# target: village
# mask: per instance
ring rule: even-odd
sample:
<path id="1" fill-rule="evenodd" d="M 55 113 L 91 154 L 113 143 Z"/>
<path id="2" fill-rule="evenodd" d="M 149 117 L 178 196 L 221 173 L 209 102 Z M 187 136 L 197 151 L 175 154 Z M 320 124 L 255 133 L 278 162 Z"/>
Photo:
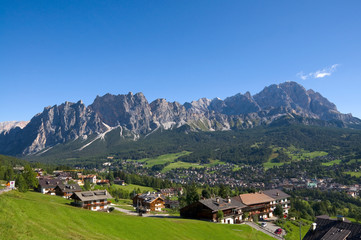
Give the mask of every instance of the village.
<path id="1" fill-rule="evenodd" d="M 292 209 L 290 192 L 300 189 L 317 189 L 321 191 L 333 191 L 344 193 L 353 198 L 359 198 L 359 192 L 360 188 L 358 184 L 348 185 L 335 183 L 333 178 L 311 178 L 303 177 L 303 171 L 298 177 L 287 178 L 283 177 L 275 178 L 268 176 L 269 181 L 264 181 L 264 170 L 253 166 L 245 166 L 234 172 L 235 165 L 230 163 L 216 165 L 209 168 L 186 168 L 173 169 L 167 173 L 158 172 L 148 181 L 153 182 L 157 180 L 157 186 L 173 186 L 162 188 L 131 184 L 133 180 L 124 172 L 124 178 L 112 177 L 115 169 L 111 162 L 105 162 L 100 169 L 84 169 L 78 168 L 62 170 L 54 170 L 48 173 L 43 168 L 31 168 L 37 182 L 35 191 L 42 194 L 69 199 L 71 206 L 88 210 L 106 212 L 119 211 L 128 215 L 143 217 L 183 218 L 225 224 L 246 224 L 277 239 L 282 239 L 288 233 L 279 224 L 279 220 L 297 221 L 294 214 L 289 214 Z M 235 191 L 227 192 L 228 195 L 221 196 L 221 191 L 204 194 L 205 189 L 224 185 L 232 189 L 245 189 L 241 192 Z M 128 167 L 135 163 L 124 161 L 133 176 L 147 176 L 147 169 L 140 164 L 135 167 Z M 190 195 L 189 184 L 197 185 L 203 190 L 201 194 L 196 188 L 195 193 L 197 197 L 190 201 L 185 199 Z M 16 181 L 9 181 L 0 192 L 1 193 L 15 189 Z M 14 166 L 13 171 L 20 174 L 27 170 L 22 166 Z M 119 195 L 119 191 L 126 191 L 125 195 Z"/>
<path id="2" fill-rule="evenodd" d="M 44 194 L 69 199 L 72 206 L 82 208 L 87 210 L 109 212 L 117 210 L 130 215 L 143 216 L 158 216 L 166 217 L 170 216 L 165 209 L 179 209 L 178 217 L 195 219 L 217 223 L 232 224 L 238 224 L 246 222 L 252 222 L 276 220 L 278 217 L 287 218 L 288 212 L 291 206 L 290 201 L 290 196 L 282 191 L 277 189 L 261 191 L 255 193 L 241 194 L 237 196 L 224 198 L 218 196 L 207 198 L 203 197 L 184 207 L 180 208 L 178 199 L 184 192 L 183 187 L 175 188 L 167 188 L 152 192 L 134 193 L 131 202 L 131 208 L 123 208 L 124 206 L 119 206 L 107 189 L 110 183 L 108 179 L 100 179 L 97 174 L 83 174 L 79 171 L 75 170 L 56 170 L 51 174 L 46 174 L 42 168 L 33 169 L 39 184 L 34 190 L 40 194 Z M 125 186 L 128 184 L 123 180 L 117 178 L 113 180 L 115 185 Z M 268 231 L 268 234 L 279 236 L 286 234 L 281 229 L 276 232 Z M 10 181 L 5 188 L 8 191 L 15 188 L 15 181 Z M 23 167 L 18 166 L 13 169 L 19 172 L 24 171 Z M 260 227 L 256 223 L 254 227 Z M 265 225 L 263 231 L 267 231 Z"/>

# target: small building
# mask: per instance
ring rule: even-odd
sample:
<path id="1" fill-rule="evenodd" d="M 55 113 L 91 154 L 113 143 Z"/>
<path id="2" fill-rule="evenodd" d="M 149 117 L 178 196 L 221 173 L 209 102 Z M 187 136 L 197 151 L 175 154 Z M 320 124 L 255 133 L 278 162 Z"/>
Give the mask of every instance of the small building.
<path id="1" fill-rule="evenodd" d="M 74 200 L 74 202 L 72 202 L 72 205 L 86 209 L 94 211 L 105 211 L 107 210 L 110 203 L 112 203 L 111 202 L 107 200 L 113 197 L 105 190 L 95 190 L 97 191 L 92 191 L 74 192 L 70 198 Z"/>
<path id="2" fill-rule="evenodd" d="M 82 176 L 83 181 L 88 181 L 93 184 L 96 184 L 97 182 L 97 180 L 96 175 L 85 175 L 87 176 Z"/>
<path id="3" fill-rule="evenodd" d="M 100 179 L 96 181 L 96 184 L 99 185 L 109 185 L 109 180 L 106 179 L 102 180 L 104 179 Z"/>
<path id="4" fill-rule="evenodd" d="M 185 218 L 199 219 L 208 221 L 225 223 L 230 224 L 240 223 L 242 220 L 243 210 L 246 206 L 239 201 L 234 201 L 230 198 L 225 199 L 218 197 L 217 198 L 205 199 L 194 203 L 180 209 L 180 215 Z M 223 219 L 218 219 L 217 212 L 222 210 L 223 214 Z"/>
<path id="5" fill-rule="evenodd" d="M 116 177 L 114 181 L 114 184 L 120 185 L 124 186 L 125 185 L 125 181 L 120 179 L 119 177 Z"/>
<path id="6" fill-rule="evenodd" d="M 164 203 L 165 208 L 175 209 L 179 209 L 179 202 L 180 201 L 176 200 L 165 199 L 165 205 Z"/>
<path id="7" fill-rule="evenodd" d="M 179 196 L 177 195 L 179 194 L 183 194 L 183 188 L 179 187 L 181 188 L 170 188 L 160 189 L 159 192 L 163 195 L 167 197 Z"/>
<path id="8" fill-rule="evenodd" d="M 149 193 L 143 194 L 137 194 L 133 199 L 133 206 L 137 209 L 135 210 L 143 212 L 156 211 L 161 211 L 163 207 L 164 209 L 165 207 L 165 203 L 164 199 L 160 194 L 147 192 Z"/>
<path id="9" fill-rule="evenodd" d="M 58 184 L 62 184 L 63 183 L 60 179 L 54 178 L 56 179 L 48 178 L 39 178 L 39 182 L 37 190 L 38 191 L 44 194 L 48 194 L 55 195 L 54 189 Z"/>
<path id="10" fill-rule="evenodd" d="M 70 198 L 74 192 L 81 192 L 82 190 L 78 184 L 58 184 L 55 188 L 54 190 L 56 195 L 61 196 L 65 198 Z"/>
<path id="11" fill-rule="evenodd" d="M 284 215 L 288 215 L 288 212 L 290 208 L 290 195 L 289 195 L 282 191 L 277 189 L 273 189 L 269 190 L 265 190 L 263 193 L 270 197 L 274 199 L 271 204 L 271 211 L 273 212 L 276 207 L 276 206 L 280 204 L 282 206 Z"/>

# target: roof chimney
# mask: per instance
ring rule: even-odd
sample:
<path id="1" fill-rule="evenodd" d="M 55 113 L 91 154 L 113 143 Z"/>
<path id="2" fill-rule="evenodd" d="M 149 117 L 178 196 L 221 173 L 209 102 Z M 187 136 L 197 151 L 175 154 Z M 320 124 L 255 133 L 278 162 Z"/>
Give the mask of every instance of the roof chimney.
<path id="1" fill-rule="evenodd" d="M 316 223 L 312 223 L 312 230 L 315 231 L 317 226 L 317 224 Z"/>
<path id="2" fill-rule="evenodd" d="M 337 218 L 338 221 L 344 222 L 345 221 L 345 217 L 341 215 L 338 215 Z"/>
<path id="3" fill-rule="evenodd" d="M 231 203 L 231 199 L 228 195 L 227 199 L 227 203 Z"/>
<path id="4" fill-rule="evenodd" d="M 277 192 L 276 195 L 279 196 L 279 192 Z"/>
<path id="5" fill-rule="evenodd" d="M 220 201 L 219 197 L 217 197 L 216 200 L 217 203 L 221 202 Z"/>

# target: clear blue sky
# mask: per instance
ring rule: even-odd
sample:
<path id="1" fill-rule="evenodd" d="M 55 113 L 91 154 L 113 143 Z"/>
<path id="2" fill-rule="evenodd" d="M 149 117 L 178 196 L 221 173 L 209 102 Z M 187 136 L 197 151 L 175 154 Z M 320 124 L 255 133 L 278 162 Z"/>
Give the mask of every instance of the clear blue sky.
<path id="1" fill-rule="evenodd" d="M 86 105 L 91 104 L 96 96 L 108 93 L 117 94 L 143 92 L 150 102 L 157 98 L 164 98 L 182 103 L 205 97 L 210 98 L 219 97 L 223 99 L 236 93 L 249 91 L 254 95 L 268 85 L 288 81 L 297 81 L 308 89 L 312 88 L 336 104 L 340 111 L 361 117 L 361 1 L 356 0 L 340 1 L 321 0 L 297 1 L 244 0 L 228 1 L 191 0 L 151 1 L 89 1 L 29 1 L 1 0 L 0 5 L 0 121 L 29 120 L 46 106 L 60 104 L 66 101 L 75 102 L 82 99 Z"/>

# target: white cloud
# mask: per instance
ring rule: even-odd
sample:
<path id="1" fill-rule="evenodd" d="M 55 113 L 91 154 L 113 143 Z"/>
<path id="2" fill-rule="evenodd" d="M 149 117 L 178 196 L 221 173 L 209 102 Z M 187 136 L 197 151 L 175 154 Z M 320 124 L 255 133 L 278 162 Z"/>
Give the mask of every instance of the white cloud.
<path id="1" fill-rule="evenodd" d="M 297 75 L 300 79 L 305 80 L 309 78 L 317 79 L 318 78 L 323 78 L 329 76 L 333 75 L 332 74 L 336 69 L 339 65 L 340 64 L 335 64 L 330 67 L 329 67 L 306 74 L 301 71 L 302 72 L 297 73 Z"/>

